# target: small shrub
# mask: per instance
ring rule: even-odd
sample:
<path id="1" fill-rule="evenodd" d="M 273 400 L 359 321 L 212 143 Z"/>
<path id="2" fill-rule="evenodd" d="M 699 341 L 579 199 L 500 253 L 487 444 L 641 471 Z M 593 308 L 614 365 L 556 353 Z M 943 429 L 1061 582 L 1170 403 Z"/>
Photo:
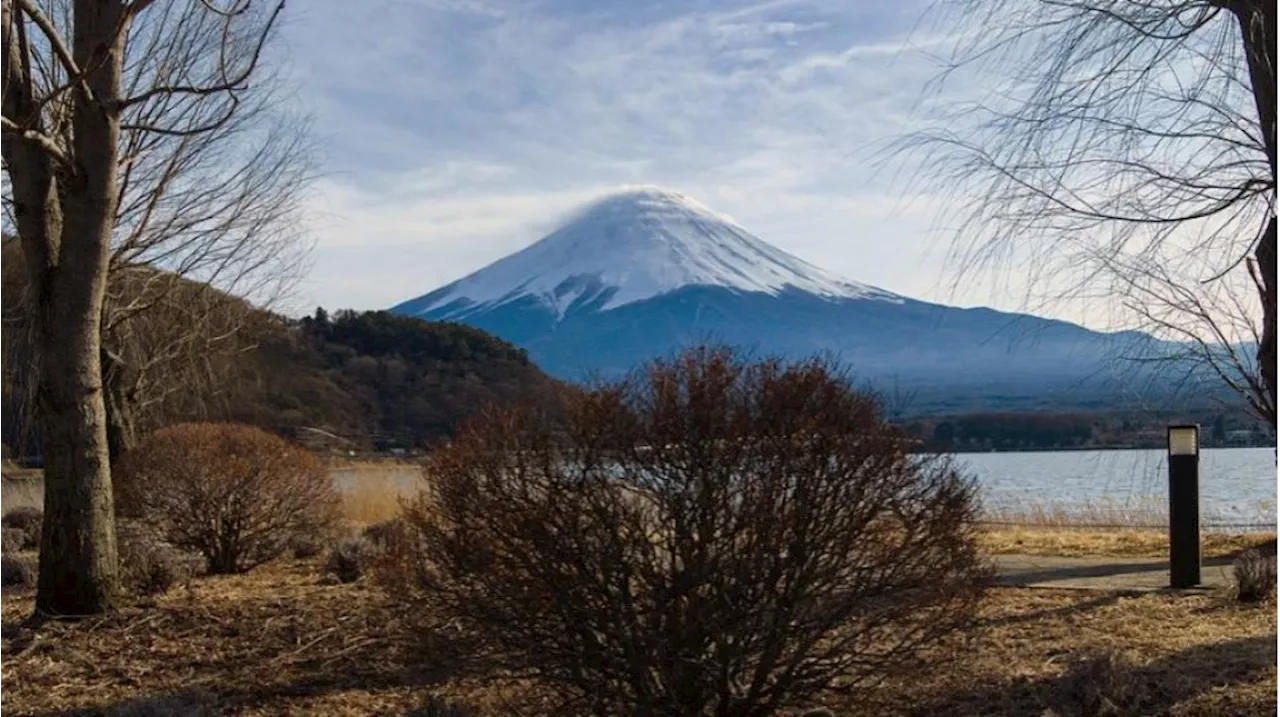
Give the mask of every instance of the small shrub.
<path id="1" fill-rule="evenodd" d="M 487 411 L 476 418 L 428 467 L 430 491 L 405 508 L 412 571 L 387 585 L 438 623 L 423 623 L 425 640 L 444 622 L 474 642 L 472 656 L 494 670 L 520 674 L 536 671 L 542 684 L 590 714 L 715 714 L 730 717 L 781 713 L 812 705 L 834 685 L 849 694 L 925 664 L 941 640 L 972 621 L 988 574 L 974 540 L 974 487 L 944 456 L 909 455 L 907 435 L 884 420 L 876 397 L 854 389 L 849 378 L 822 361 L 746 363 L 726 351 L 700 349 L 652 365 L 620 381 L 564 396 L 563 422 L 525 411 Z"/>
<path id="2" fill-rule="evenodd" d="M 321 554 L 324 550 L 324 542 L 321 538 L 314 535 L 299 535 L 294 537 L 290 540 L 289 547 L 289 551 L 296 560 L 309 559 Z"/>
<path id="3" fill-rule="evenodd" d="M 22 587 L 27 588 L 36 586 L 38 572 L 38 564 L 36 555 L 24 554 L 8 554 L 0 556 L 0 585 L 7 587 Z"/>
<path id="4" fill-rule="evenodd" d="M 433 694 L 428 696 L 421 706 L 407 713 L 406 717 L 469 717 L 471 711 L 463 705 Z"/>
<path id="5" fill-rule="evenodd" d="M 43 518 L 43 514 L 40 509 L 28 506 L 12 509 L 0 519 L 0 526 L 19 530 L 23 532 L 24 537 L 22 549 L 31 550 L 39 548 Z"/>
<path id="6" fill-rule="evenodd" d="M 404 520 L 397 518 L 368 525 L 362 532 L 363 537 L 383 549 L 387 549 L 407 536 L 408 528 Z"/>
<path id="7" fill-rule="evenodd" d="M 23 550 L 25 546 L 27 537 L 25 532 L 22 529 L 5 527 L 0 529 L 0 553 L 9 554 Z"/>
<path id="8" fill-rule="evenodd" d="M 203 693 L 194 691 L 186 691 L 174 693 L 135 698 L 122 703 L 113 714 L 117 717 L 213 717 L 216 713 L 213 698 Z"/>
<path id="9" fill-rule="evenodd" d="M 146 596 L 163 594 L 175 585 L 190 578 L 191 570 L 176 550 L 140 536 L 136 537 L 131 536 L 118 541 L 118 552 L 123 586 L 131 595 Z"/>
<path id="10" fill-rule="evenodd" d="M 351 583 L 360 579 L 367 568 L 370 560 L 377 550 L 376 546 L 368 540 L 362 537 L 353 537 L 341 540 L 333 547 L 325 564 L 325 571 L 344 583 Z"/>
<path id="11" fill-rule="evenodd" d="M 1087 655 L 1074 661 L 1057 681 L 1051 683 L 1041 692 L 1041 701 L 1045 708 L 1044 717 L 1125 717 L 1138 714 L 1144 697 L 1145 684 L 1134 676 L 1132 661 L 1120 652 L 1109 650 Z"/>
<path id="12" fill-rule="evenodd" d="M 1277 579 L 1276 555 L 1265 555 L 1260 551 L 1252 548 L 1242 552 L 1235 560 L 1233 564 L 1234 581 L 1237 599 L 1241 602 L 1257 602 L 1265 600 L 1275 594 Z"/>
<path id="13" fill-rule="evenodd" d="M 244 572 L 281 555 L 297 537 L 326 533 L 336 521 L 339 498 L 327 471 L 315 456 L 281 438 L 256 427 L 228 424 L 182 424 L 151 433 L 140 445 L 123 456 L 114 474 L 118 514 L 140 520 L 173 546 L 202 554 L 209 574 Z"/>

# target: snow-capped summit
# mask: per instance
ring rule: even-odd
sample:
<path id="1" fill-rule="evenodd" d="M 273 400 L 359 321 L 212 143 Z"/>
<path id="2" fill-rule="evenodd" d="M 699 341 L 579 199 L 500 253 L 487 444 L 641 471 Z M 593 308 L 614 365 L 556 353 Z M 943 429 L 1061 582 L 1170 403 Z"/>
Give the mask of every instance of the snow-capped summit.
<path id="1" fill-rule="evenodd" d="M 497 306 L 526 297 L 534 298 L 560 316 L 574 303 L 590 304 L 600 312 L 691 286 L 716 287 L 775 295 L 787 288 L 833 299 L 861 298 L 898 299 L 894 294 L 839 278 L 759 239 L 730 219 L 679 193 L 655 187 L 629 188 L 594 201 L 573 215 L 564 225 L 535 243 L 414 302 L 413 313 L 432 313 L 450 304 L 469 311 Z"/>
<path id="2" fill-rule="evenodd" d="M 931 410 L 945 411 L 991 398 L 993 407 L 1038 406 L 1051 391 L 1071 402 L 1116 395 L 1117 385 L 1108 383 L 1118 343 L 1133 337 L 1098 334 L 1067 323 L 983 309 L 961 309 L 924 302 L 841 279 L 759 239 L 732 220 L 679 193 L 648 187 L 623 191 L 592 202 L 543 239 L 449 285 L 393 307 L 392 311 L 431 320 L 463 322 L 521 346 L 542 369 L 568 380 L 619 374 L 691 344 L 719 343 L 766 355 L 800 358 L 818 353 L 833 355 L 872 385 L 932 393 Z"/>

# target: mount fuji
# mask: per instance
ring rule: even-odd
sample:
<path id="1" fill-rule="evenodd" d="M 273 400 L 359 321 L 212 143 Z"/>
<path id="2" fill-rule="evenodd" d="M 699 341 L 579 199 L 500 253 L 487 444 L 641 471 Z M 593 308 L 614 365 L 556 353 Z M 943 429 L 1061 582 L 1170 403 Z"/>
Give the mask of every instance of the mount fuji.
<path id="1" fill-rule="evenodd" d="M 394 306 L 391 311 L 433 320 L 465 323 L 497 335 L 525 349 L 541 368 L 569 381 L 616 374 L 693 343 L 710 342 L 735 346 L 753 353 L 798 358 L 823 352 L 847 365 L 860 380 L 879 388 L 909 389 L 928 408 L 1028 408 L 1069 398 L 1071 405 L 1111 404 L 1132 378 L 1115 359 L 1125 345 L 1150 338 L 1134 332 L 1103 334 L 1065 322 L 983 308 L 963 309 L 925 302 L 838 277 L 763 241 L 732 220 L 677 192 L 643 187 L 607 196 L 584 207 L 561 227 L 531 245 L 435 291 Z"/>

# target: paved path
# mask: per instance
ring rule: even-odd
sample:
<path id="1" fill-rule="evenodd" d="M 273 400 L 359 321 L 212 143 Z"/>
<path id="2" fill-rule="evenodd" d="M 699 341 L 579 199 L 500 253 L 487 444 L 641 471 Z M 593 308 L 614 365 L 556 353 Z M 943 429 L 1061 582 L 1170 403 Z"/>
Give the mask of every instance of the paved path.
<path id="1" fill-rule="evenodd" d="M 999 555 L 992 558 L 995 564 L 998 584 L 1034 587 L 1134 592 L 1149 592 L 1169 589 L 1168 559 L 1146 558 L 1052 557 L 1021 555 Z M 1215 558 L 1203 560 L 1201 574 L 1203 583 L 1199 588 L 1207 590 L 1231 585 L 1231 558 Z"/>

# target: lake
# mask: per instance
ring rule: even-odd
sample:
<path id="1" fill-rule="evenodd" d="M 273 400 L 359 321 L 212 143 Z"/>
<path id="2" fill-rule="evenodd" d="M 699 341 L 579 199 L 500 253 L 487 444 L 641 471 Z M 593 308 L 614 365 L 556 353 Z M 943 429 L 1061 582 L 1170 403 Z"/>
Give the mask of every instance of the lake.
<path id="1" fill-rule="evenodd" d="M 1160 523 L 1166 514 L 1167 484 L 1166 453 L 1162 450 L 1109 450 L 1101 451 L 1061 451 L 957 454 L 955 459 L 980 482 L 984 506 L 996 517 L 1002 514 L 1024 515 L 1037 509 L 1098 518 L 1104 523 L 1118 515 L 1137 516 L 1143 523 Z M 1205 528 L 1214 524 L 1274 526 L 1276 522 L 1276 469 L 1274 448 L 1226 448 L 1201 451 L 1201 504 Z M 404 495 L 416 490 L 420 479 L 415 469 L 390 464 L 379 469 L 338 469 L 333 472 L 339 488 L 345 492 L 358 491 L 360 484 L 389 487 L 376 491 Z"/>
<path id="2" fill-rule="evenodd" d="M 1021 512 L 1037 507 L 1086 512 L 1100 507 L 1105 512 L 1131 511 L 1164 517 L 1167 494 L 1166 454 L 1164 450 L 1107 450 L 958 454 L 955 459 L 979 480 L 985 505 L 996 511 Z M 1200 461 L 1201 505 L 1204 523 L 1261 524 L 1276 525 L 1276 456 L 1274 448 L 1223 448 L 1202 450 Z"/>

